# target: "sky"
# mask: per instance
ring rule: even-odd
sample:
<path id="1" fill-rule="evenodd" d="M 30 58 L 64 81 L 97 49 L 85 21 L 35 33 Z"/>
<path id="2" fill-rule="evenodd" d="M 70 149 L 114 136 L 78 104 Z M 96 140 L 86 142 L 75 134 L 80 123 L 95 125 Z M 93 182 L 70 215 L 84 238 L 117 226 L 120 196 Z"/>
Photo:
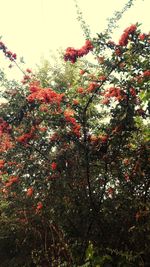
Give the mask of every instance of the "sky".
<path id="1" fill-rule="evenodd" d="M 38 64 L 39 64 L 42 57 L 49 59 L 51 61 L 50 56 L 50 52 L 55 53 L 60 47 L 64 49 L 71 46 L 72 47 L 79 48 L 84 45 L 84 41 L 83 32 L 78 21 L 74 1 L 72 0 L 4 0 L 0 0 L 0 36 L 2 36 L 2 40 L 11 51 L 17 54 L 18 58 L 23 57 L 28 68 L 34 68 Z M 86 22 L 90 27 L 93 36 L 104 30 L 107 25 L 106 19 L 112 16 L 114 11 L 122 9 L 127 0 L 78 0 L 78 3 L 83 13 L 83 16 Z M 119 22 L 119 27 L 116 31 L 114 38 L 118 38 L 122 31 L 131 24 L 138 22 L 142 23 L 141 29 L 145 32 L 149 32 L 149 20 L 150 0 L 135 0 L 134 6 L 130 8 Z M 22 75 L 19 71 L 13 68 L 8 70 L 8 63 L 1 54 L 0 56 L 0 68 L 5 67 L 7 73 L 9 72 L 10 77 L 21 77 Z"/>

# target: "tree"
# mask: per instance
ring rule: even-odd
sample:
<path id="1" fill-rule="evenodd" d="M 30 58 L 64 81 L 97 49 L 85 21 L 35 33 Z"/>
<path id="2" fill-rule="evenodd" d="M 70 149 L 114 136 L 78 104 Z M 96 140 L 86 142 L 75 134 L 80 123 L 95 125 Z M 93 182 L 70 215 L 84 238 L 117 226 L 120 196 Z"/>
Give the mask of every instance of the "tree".
<path id="1" fill-rule="evenodd" d="M 14 83 L 9 84 L 11 89 L 4 93 L 9 102 L 2 106 L 0 126 L 2 156 L 0 161 L 1 175 L 1 225 L 5 225 L 2 237 L 2 243 L 8 234 L 8 240 L 14 239 L 14 247 L 8 261 L 11 261 L 21 253 L 27 252 L 25 257 L 29 257 L 29 264 L 24 260 L 24 266 L 88 266 L 106 266 L 107 262 L 113 266 L 149 266 L 149 233 L 150 224 L 149 199 L 150 183 L 149 179 L 148 132 L 148 117 L 149 113 L 148 96 L 148 90 L 150 73 L 149 56 L 150 34 L 141 33 L 138 24 L 129 26 L 123 33 L 117 44 L 109 40 L 108 33 L 100 34 L 91 40 L 86 40 L 85 44 L 81 49 L 67 48 L 64 57 L 66 64 L 62 71 L 56 71 L 56 78 L 53 71 L 47 77 L 43 69 L 39 71 L 39 75 L 33 75 L 31 71 L 27 70 L 21 85 Z M 81 58 L 91 51 L 95 54 L 96 63 L 87 65 Z M 15 226 L 7 231 L 12 219 Z M 4 256 L 4 266 L 8 266 L 8 262 Z M 3 51 L 7 55 L 7 50 L 1 45 Z"/>

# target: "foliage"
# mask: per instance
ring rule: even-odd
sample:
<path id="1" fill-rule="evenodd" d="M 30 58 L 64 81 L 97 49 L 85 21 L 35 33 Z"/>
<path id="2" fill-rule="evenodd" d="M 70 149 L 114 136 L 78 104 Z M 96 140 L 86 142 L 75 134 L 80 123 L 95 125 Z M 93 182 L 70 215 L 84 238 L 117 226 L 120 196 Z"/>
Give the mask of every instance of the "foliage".
<path id="1" fill-rule="evenodd" d="M 7 90 L 3 92 L 3 96 L 7 99 L 7 103 L 1 104 L 0 119 L 0 136 L 1 150 L 0 167 L 1 171 L 0 212 L 0 228 L 1 266 L 54 266 L 88 266 L 99 267 L 116 266 L 120 267 L 131 266 L 149 266 L 150 196 L 149 163 L 149 143 L 148 120 L 149 112 L 148 95 L 150 71 L 149 59 L 150 34 L 141 33 L 138 23 L 129 27 L 125 30 L 117 44 L 109 40 L 107 34 L 100 34 L 91 40 L 86 40 L 85 44 L 79 49 L 67 48 L 64 57 L 65 61 L 59 67 L 52 67 L 46 61 L 35 75 L 29 68 L 26 72 L 21 84 L 14 81 L 9 82 L 2 72 L 1 81 L 4 87 L 7 83 Z M 96 63 L 90 64 L 80 59 L 91 51 L 95 56 Z M 4 44 L 1 48 L 5 55 L 7 51 Z M 11 56 L 10 60 L 15 62 L 16 58 Z"/>

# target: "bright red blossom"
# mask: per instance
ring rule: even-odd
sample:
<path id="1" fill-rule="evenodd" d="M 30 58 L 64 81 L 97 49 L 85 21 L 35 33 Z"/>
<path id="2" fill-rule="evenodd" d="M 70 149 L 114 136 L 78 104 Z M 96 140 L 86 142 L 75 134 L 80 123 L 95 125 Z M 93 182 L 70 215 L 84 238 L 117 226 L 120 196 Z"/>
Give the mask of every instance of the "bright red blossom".
<path id="1" fill-rule="evenodd" d="M 35 102 L 33 101 L 38 100 L 44 103 L 48 103 L 60 105 L 60 101 L 61 102 L 64 96 L 63 92 L 62 94 L 57 93 L 50 88 L 41 88 L 39 84 L 40 83 L 35 82 L 30 84 L 29 89 L 31 93 L 31 94 L 28 95 L 27 100 L 30 102 Z"/>
<path id="2" fill-rule="evenodd" d="M 81 69 L 80 71 L 80 75 L 84 75 L 86 71 Z"/>
<path id="3" fill-rule="evenodd" d="M 31 187 L 29 188 L 28 189 L 26 194 L 29 198 L 30 197 L 33 195 L 33 191 L 34 191 L 32 187 Z"/>
<path id="4" fill-rule="evenodd" d="M 79 104 L 79 100 L 77 99 L 73 99 L 73 103 L 74 105 L 78 105 Z"/>
<path id="5" fill-rule="evenodd" d="M 56 162 L 52 162 L 51 165 L 52 170 L 56 170 L 57 166 L 57 163 Z"/>
<path id="6" fill-rule="evenodd" d="M 72 128 L 73 133 L 78 137 L 82 136 L 81 135 L 80 131 L 81 127 L 80 124 L 76 123 Z"/>
<path id="7" fill-rule="evenodd" d="M 92 92 L 99 86 L 95 83 L 91 83 L 87 89 L 88 92 Z"/>
<path id="8" fill-rule="evenodd" d="M 81 94 L 84 93 L 84 88 L 80 87 L 77 89 L 77 92 Z"/>
<path id="9" fill-rule="evenodd" d="M 38 202 L 36 209 L 37 214 L 43 207 L 43 206 L 42 202 Z"/>
<path id="10" fill-rule="evenodd" d="M 130 38 L 129 35 L 134 33 L 136 31 L 137 27 L 136 25 L 131 25 L 130 27 L 126 28 L 121 36 L 120 40 L 119 41 L 119 45 L 122 46 L 126 46 L 127 45 Z"/>
<path id="11" fill-rule="evenodd" d="M 135 76 L 135 81 L 136 79 L 138 83 L 144 82 L 143 81 L 144 78 L 149 78 L 150 76 L 150 70 L 145 70 L 144 72 L 136 77 Z"/>
<path id="12" fill-rule="evenodd" d="M 143 72 L 143 77 L 150 77 L 150 70 L 147 70 Z"/>
<path id="13" fill-rule="evenodd" d="M 13 184 L 18 182 L 19 180 L 18 176 L 10 176 L 9 180 L 4 184 L 6 185 L 4 186 L 9 187 Z"/>
<path id="14" fill-rule="evenodd" d="M 140 34 L 138 37 L 141 41 L 145 41 L 144 40 L 146 36 L 146 34 L 142 33 L 144 34 Z"/>
<path id="15" fill-rule="evenodd" d="M 6 46 L 3 42 L 0 41 L 0 50 L 2 50 L 4 54 L 7 58 L 9 58 L 10 61 L 12 61 L 16 60 L 17 56 L 16 53 L 14 53 L 8 50 Z"/>
<path id="16" fill-rule="evenodd" d="M 74 112 L 75 114 L 74 110 L 68 108 L 68 110 L 67 108 L 64 112 L 64 116 L 67 117 L 74 116 Z"/>
<path id="17" fill-rule="evenodd" d="M 30 139 L 34 137 L 35 128 L 33 126 L 30 131 L 30 132 L 24 134 L 16 138 L 16 142 L 17 141 L 20 143 L 27 143 Z"/>
<path id="18" fill-rule="evenodd" d="M 108 104 L 110 100 L 108 99 L 113 98 L 115 99 L 113 100 L 120 101 L 126 98 L 126 96 L 122 89 L 118 87 L 111 87 L 107 89 L 101 94 L 104 95 L 104 98 L 101 103 L 104 104 Z"/>
<path id="19" fill-rule="evenodd" d="M 5 161 L 2 159 L 0 159 L 0 169 L 3 169 L 4 167 Z"/>
<path id="20" fill-rule="evenodd" d="M 89 52 L 89 51 L 93 50 L 94 47 L 93 46 L 90 40 L 86 40 L 85 44 L 82 48 L 81 46 L 81 49 L 75 49 L 71 47 L 67 48 L 64 56 L 64 60 L 67 61 L 69 60 L 70 61 L 73 63 L 75 63 L 78 57 L 83 57 L 83 56 L 88 54 Z"/>

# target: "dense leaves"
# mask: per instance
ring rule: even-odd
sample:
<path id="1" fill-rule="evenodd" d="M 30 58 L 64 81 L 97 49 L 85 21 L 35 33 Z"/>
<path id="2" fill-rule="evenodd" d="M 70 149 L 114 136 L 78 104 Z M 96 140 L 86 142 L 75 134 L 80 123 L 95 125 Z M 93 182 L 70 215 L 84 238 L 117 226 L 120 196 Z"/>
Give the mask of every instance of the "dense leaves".
<path id="1" fill-rule="evenodd" d="M 91 40 L 87 40 L 81 49 L 67 48 L 64 57 L 66 64 L 60 71 L 46 74 L 42 68 L 36 76 L 28 69 L 21 85 L 10 86 L 4 93 L 7 103 L 1 105 L 0 133 L 1 153 L 0 163 L 1 175 L 1 204 L 0 208 L 1 214 L 1 238 L 0 242 L 3 266 L 109 266 L 149 266 L 149 254 L 150 207 L 149 152 L 148 119 L 149 113 L 148 94 L 150 71 L 149 59 L 150 43 L 150 34 L 141 33 L 138 25 L 131 25 L 124 31 L 117 44 L 110 40 L 106 34 L 101 34 Z M 88 64 L 79 58 L 91 52 L 95 55 L 95 63 Z M 14 258 L 18 259 L 18 263 L 13 263 Z"/>

